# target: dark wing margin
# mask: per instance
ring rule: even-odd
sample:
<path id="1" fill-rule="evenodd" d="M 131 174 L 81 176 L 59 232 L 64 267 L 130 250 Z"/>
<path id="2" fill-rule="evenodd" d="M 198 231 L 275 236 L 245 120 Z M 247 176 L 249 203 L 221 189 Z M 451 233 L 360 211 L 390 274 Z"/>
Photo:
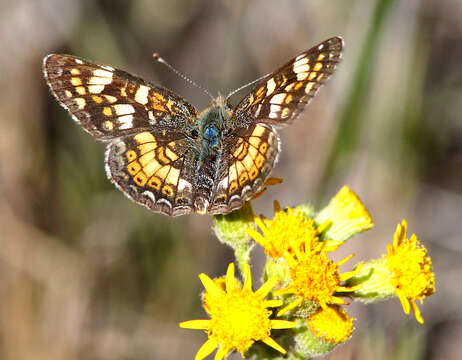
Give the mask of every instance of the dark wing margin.
<path id="1" fill-rule="evenodd" d="M 333 73 L 337 64 L 340 60 L 343 47 L 343 40 L 339 37 L 333 37 L 315 46 L 299 55 L 258 83 L 252 90 L 236 107 L 233 113 L 233 122 L 238 126 L 246 126 L 252 123 L 258 122 L 281 126 L 292 122 L 302 111 L 321 86 Z"/>
<path id="2" fill-rule="evenodd" d="M 166 89 L 149 83 L 138 77 L 112 67 L 93 63 L 83 59 L 68 55 L 52 54 L 44 58 L 43 65 L 44 76 L 53 94 L 59 102 L 85 130 L 99 140 L 107 141 L 117 137 L 129 135 L 156 126 L 175 129 L 179 131 L 197 118 L 197 111 L 194 107 L 180 97 Z"/>

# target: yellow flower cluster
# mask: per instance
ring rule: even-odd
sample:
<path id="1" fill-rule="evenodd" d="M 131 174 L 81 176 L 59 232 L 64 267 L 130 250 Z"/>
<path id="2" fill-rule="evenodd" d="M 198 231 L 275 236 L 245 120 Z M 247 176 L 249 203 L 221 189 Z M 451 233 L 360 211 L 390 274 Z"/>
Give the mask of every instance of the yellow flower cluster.
<path id="1" fill-rule="evenodd" d="M 208 339 L 196 354 L 196 359 L 201 360 L 218 348 L 215 359 L 221 360 L 232 350 L 238 350 L 243 356 L 258 340 L 284 354 L 289 350 L 303 357 L 311 357 L 325 354 L 338 344 L 349 339 L 353 331 L 353 321 L 341 306 L 348 304 L 344 297 L 367 302 L 379 301 L 391 296 L 398 296 L 406 314 L 413 310 L 419 322 L 424 322 L 415 303 L 434 293 L 435 285 L 430 258 L 426 254 L 426 250 L 418 241 L 416 236 L 406 239 L 406 221 L 398 225 L 393 242 L 387 249 L 387 255 L 380 259 L 358 264 L 350 271 L 340 273 L 340 267 L 353 257 L 353 254 L 335 263 L 327 254 L 335 251 L 352 236 L 369 229 L 373 226 L 372 218 L 355 193 L 345 185 L 324 209 L 316 215 L 304 206 L 282 209 L 278 202 L 274 203 L 274 216 L 271 220 L 262 216 L 253 218 L 257 227 L 245 225 L 246 233 L 263 247 L 267 255 L 264 276 L 267 280 L 255 293 L 252 288 L 252 278 L 248 262 L 248 251 L 242 260 L 238 255 L 244 252 L 241 244 L 249 242 L 243 235 L 234 249 L 244 280 L 244 284 L 235 278 L 234 264 L 230 264 L 225 278 L 211 279 L 203 273 L 199 276 L 204 286 L 203 305 L 211 320 L 194 320 L 181 323 L 180 327 L 206 330 Z M 292 343 L 284 342 L 286 350 L 270 336 L 273 329 L 288 329 L 297 327 Z M 217 235 L 226 232 L 226 219 L 220 218 L 215 227 Z M 275 316 L 270 308 L 279 308 Z M 284 320 L 274 319 L 283 316 Z M 225 242 L 229 243 L 230 235 Z"/>

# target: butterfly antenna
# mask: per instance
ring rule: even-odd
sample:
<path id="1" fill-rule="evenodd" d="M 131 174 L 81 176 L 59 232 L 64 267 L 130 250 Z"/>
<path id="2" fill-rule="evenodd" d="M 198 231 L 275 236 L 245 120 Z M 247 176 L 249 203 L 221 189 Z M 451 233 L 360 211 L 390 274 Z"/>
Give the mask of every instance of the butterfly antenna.
<path id="1" fill-rule="evenodd" d="M 173 67 L 156 52 L 151 56 L 157 61 L 162 64 L 166 66 L 172 71 L 184 80 L 191 84 L 192 85 L 200 89 L 206 94 L 213 100 L 214 100 L 214 98 L 208 90 L 201 86 Z"/>
<path id="2" fill-rule="evenodd" d="M 226 97 L 226 101 L 233 95 L 243 89 L 256 83 L 270 75 L 270 73 L 267 74 L 262 76 L 240 87 L 230 92 Z"/>

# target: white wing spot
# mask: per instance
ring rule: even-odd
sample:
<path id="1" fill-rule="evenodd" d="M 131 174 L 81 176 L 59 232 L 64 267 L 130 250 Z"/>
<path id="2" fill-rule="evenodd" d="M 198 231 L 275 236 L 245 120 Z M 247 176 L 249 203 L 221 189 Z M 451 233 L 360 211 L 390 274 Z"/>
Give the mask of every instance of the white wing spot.
<path id="1" fill-rule="evenodd" d="M 119 124 L 119 129 L 129 129 L 133 128 L 133 115 L 123 115 L 125 116 L 120 116 L 118 119 Z"/>
<path id="2" fill-rule="evenodd" d="M 267 96 L 273 93 L 274 89 L 276 88 L 276 84 L 273 78 L 271 78 L 271 79 L 267 81 L 267 91 L 266 96 Z"/>
<path id="3" fill-rule="evenodd" d="M 75 59 L 75 63 L 79 64 L 83 64 L 83 61 L 79 59 Z"/>
<path id="4" fill-rule="evenodd" d="M 106 85 L 92 85 L 88 86 L 89 93 L 96 94 L 100 93 L 104 90 L 105 86 Z"/>
<path id="5" fill-rule="evenodd" d="M 108 78 L 112 79 L 113 75 L 114 74 L 110 71 L 99 69 L 93 71 L 93 75 L 99 77 Z"/>
<path id="6" fill-rule="evenodd" d="M 139 103 L 144 105 L 148 103 L 148 99 L 149 87 L 142 85 L 140 85 L 135 95 L 135 101 L 137 101 Z"/>
<path id="7" fill-rule="evenodd" d="M 118 104 L 113 106 L 116 114 L 119 115 L 124 115 L 131 114 L 135 112 L 135 110 L 133 106 L 129 104 Z"/>
<path id="8" fill-rule="evenodd" d="M 307 58 L 303 56 L 301 59 L 295 61 L 293 65 L 294 70 L 297 67 L 304 65 L 308 63 L 308 58 Z"/>
<path id="9" fill-rule="evenodd" d="M 279 105 L 283 103 L 285 98 L 286 98 L 286 94 L 284 93 L 280 93 L 275 95 L 271 98 L 270 103 L 274 104 L 278 104 Z"/>
<path id="10" fill-rule="evenodd" d="M 104 85 L 109 84 L 112 82 L 112 77 L 102 77 L 94 76 L 89 79 L 88 84 Z M 95 72 L 98 71 L 97 69 Z M 102 71 L 104 70 L 99 70 Z"/>
<path id="11" fill-rule="evenodd" d="M 309 73 L 307 72 L 303 72 L 305 73 L 298 73 L 297 76 L 297 81 L 302 81 L 308 78 Z"/>
<path id="12" fill-rule="evenodd" d="M 305 65 L 301 65 L 296 67 L 294 65 L 293 71 L 298 74 L 299 73 L 301 73 L 308 72 L 310 67 L 309 66 L 308 64 L 303 64 Z"/>
<path id="13" fill-rule="evenodd" d="M 74 100 L 77 105 L 79 109 L 80 110 L 84 109 L 86 104 L 86 103 L 85 99 L 81 98 L 74 98 Z"/>

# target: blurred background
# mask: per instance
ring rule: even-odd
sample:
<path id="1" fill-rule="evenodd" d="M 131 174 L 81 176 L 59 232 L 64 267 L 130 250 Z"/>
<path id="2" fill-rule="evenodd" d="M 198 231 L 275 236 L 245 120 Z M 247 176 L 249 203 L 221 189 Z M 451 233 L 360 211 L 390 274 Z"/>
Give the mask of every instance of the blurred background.
<path id="1" fill-rule="evenodd" d="M 358 194 L 373 215 L 375 228 L 349 242 L 335 255 L 339 258 L 354 252 L 358 261 L 381 256 L 392 237 L 396 224 L 406 217 L 410 232 L 415 232 L 428 249 L 434 263 L 437 291 L 421 308 L 426 323 L 422 326 L 403 314 L 398 299 L 367 306 L 352 303 L 346 310 L 357 319 L 352 340 L 329 355 L 329 359 L 459 359 L 462 352 L 462 290 L 459 286 L 462 272 L 460 229 L 462 197 L 462 0 L 348 0 L 338 1 L 306 0 L 169 0 L 87 0 L 0 0 L 0 347 L 0 359 L 68 360 L 75 359 L 192 359 L 207 335 L 177 327 L 180 321 L 207 317 L 200 305 L 201 284 L 196 274 L 203 272 L 212 277 L 223 275 L 233 253 L 213 237 L 211 216 L 168 217 L 152 213 L 128 200 L 107 181 L 103 165 L 104 147 L 76 125 L 50 94 L 41 71 L 42 58 L 49 53 L 69 53 L 130 71 L 169 88 L 202 109 L 210 99 L 151 58 L 154 51 L 214 93 L 226 93 L 280 66 L 292 57 L 331 36 L 342 35 L 345 40 L 344 58 L 336 72 L 302 116 L 291 126 L 281 131 L 282 153 L 272 176 L 284 178 L 284 183 L 271 188 L 253 204 L 256 212 L 271 215 L 273 198 L 286 207 L 305 201 L 321 207 L 346 183 Z M 260 277 L 264 257 L 260 248 L 253 251 L 253 277 Z M 236 104 L 245 91 L 232 99 Z"/>

